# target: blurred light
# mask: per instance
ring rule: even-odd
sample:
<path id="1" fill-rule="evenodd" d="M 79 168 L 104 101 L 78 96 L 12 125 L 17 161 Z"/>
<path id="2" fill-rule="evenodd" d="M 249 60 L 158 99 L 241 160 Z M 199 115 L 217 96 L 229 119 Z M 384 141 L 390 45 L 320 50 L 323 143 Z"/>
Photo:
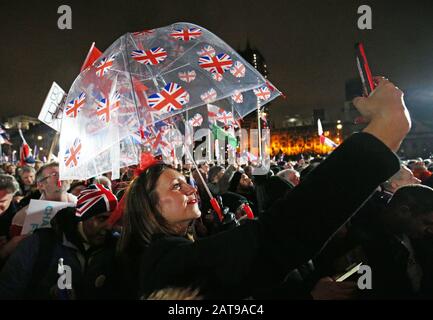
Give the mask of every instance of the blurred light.
<path id="1" fill-rule="evenodd" d="M 43 151 L 43 147 L 39 147 L 39 150 L 42 151 Z"/>
<path id="2" fill-rule="evenodd" d="M 340 124 L 339 124 L 335 127 L 339 130 L 340 130 L 344 127 Z"/>
<path id="3" fill-rule="evenodd" d="M 295 122 L 298 120 L 296 118 L 291 118 L 287 121 L 294 123 L 292 122 Z"/>
<path id="4" fill-rule="evenodd" d="M 43 139 L 43 137 L 39 135 L 38 137 L 37 135 L 37 140 L 39 140 L 39 141 Z"/>
<path id="5" fill-rule="evenodd" d="M 327 138 L 328 137 L 330 133 L 329 131 L 325 131 L 324 134 Z"/>
<path id="6" fill-rule="evenodd" d="M 341 124 L 341 120 L 337 120 L 338 125 L 340 122 Z"/>

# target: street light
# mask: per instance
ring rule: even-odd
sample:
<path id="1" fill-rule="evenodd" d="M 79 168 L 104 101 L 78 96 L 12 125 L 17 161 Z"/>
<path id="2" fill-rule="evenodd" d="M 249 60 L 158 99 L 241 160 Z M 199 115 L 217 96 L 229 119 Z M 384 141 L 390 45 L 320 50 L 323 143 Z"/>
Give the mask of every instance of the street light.
<path id="1" fill-rule="evenodd" d="M 339 130 L 341 130 L 343 127 L 341 123 L 340 123 L 338 124 L 337 124 L 336 128 Z"/>
<path id="2" fill-rule="evenodd" d="M 43 141 L 43 137 L 39 135 L 37 136 L 37 140 L 41 141 L 42 139 Z"/>

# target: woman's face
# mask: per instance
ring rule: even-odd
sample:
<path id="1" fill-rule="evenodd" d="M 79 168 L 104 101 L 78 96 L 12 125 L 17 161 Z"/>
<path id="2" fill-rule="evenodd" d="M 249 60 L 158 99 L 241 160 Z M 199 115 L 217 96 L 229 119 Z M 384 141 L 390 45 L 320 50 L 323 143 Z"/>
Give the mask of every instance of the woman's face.
<path id="1" fill-rule="evenodd" d="M 162 215 L 168 222 L 172 226 L 187 227 L 191 221 L 202 216 L 198 206 L 196 194 L 196 189 L 189 185 L 182 174 L 172 169 L 167 169 L 162 173 L 157 182 L 156 186 L 156 190 L 159 199 L 158 208 Z"/>

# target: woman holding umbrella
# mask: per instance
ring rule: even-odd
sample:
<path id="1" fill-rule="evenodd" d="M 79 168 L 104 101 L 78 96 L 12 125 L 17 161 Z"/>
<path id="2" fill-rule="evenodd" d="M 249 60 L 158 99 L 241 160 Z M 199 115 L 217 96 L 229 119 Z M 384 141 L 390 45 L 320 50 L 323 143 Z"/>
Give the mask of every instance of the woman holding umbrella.
<path id="1" fill-rule="evenodd" d="M 288 272 L 312 258 L 333 234 L 363 203 L 379 184 L 399 170 L 399 162 L 393 151 L 397 151 L 402 140 L 410 129 L 410 118 L 403 101 L 403 93 L 385 78 L 377 78 L 377 89 L 367 98 L 356 98 L 354 103 L 363 116 L 370 120 L 369 125 L 360 133 L 354 135 L 343 143 L 298 186 L 284 198 L 276 202 L 260 220 L 251 220 L 237 228 L 194 242 L 186 237 L 188 228 L 201 213 L 197 205 L 196 191 L 188 185 L 183 175 L 160 162 L 151 161 L 131 184 L 126 194 L 122 237 L 120 243 L 120 253 L 130 262 L 129 271 L 135 265 L 138 271 L 139 288 L 136 296 L 147 295 L 156 290 L 171 287 L 190 287 L 199 289 L 201 295 L 207 298 L 244 298 L 282 282 Z M 355 163 L 358 170 L 349 170 Z M 362 180 L 358 180 L 360 171 L 363 175 Z"/>

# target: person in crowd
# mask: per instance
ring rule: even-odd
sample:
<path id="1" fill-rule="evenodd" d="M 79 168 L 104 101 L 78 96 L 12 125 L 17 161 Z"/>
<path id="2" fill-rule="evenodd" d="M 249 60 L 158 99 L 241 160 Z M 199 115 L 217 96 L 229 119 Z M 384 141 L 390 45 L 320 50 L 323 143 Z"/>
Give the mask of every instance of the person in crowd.
<path id="1" fill-rule="evenodd" d="M 117 200 L 110 190 L 99 184 L 89 186 L 80 193 L 76 208 L 70 207 L 60 210 L 51 221 L 52 228 L 37 229 L 33 234 L 21 242 L 17 249 L 8 260 L 0 274 L 0 299 L 108 299 L 118 297 L 119 292 L 116 275 L 115 258 L 116 238 L 113 237 L 108 219 L 117 206 Z M 58 271 L 58 265 L 59 259 L 63 259 L 63 265 L 68 267 L 71 274 L 71 287 L 64 290 L 58 287 L 59 276 Z"/>
<path id="2" fill-rule="evenodd" d="M 289 271 L 306 262 L 322 247 L 325 242 L 351 215 L 379 185 L 400 169 L 399 161 L 395 154 L 411 126 L 409 114 L 404 104 L 403 93 L 385 78 L 374 78 L 378 86 L 368 98 L 355 98 L 354 104 L 369 123 L 363 131 L 347 139 L 296 188 L 274 204 L 262 218 L 251 221 L 231 230 L 193 242 L 185 237 L 191 224 L 202 214 L 197 205 L 196 192 L 180 173 L 161 163 L 149 163 L 131 184 L 125 196 L 124 221 L 119 250 L 126 261 L 139 262 L 137 277 L 139 286 L 137 297 L 168 287 L 197 287 L 205 298 L 243 298 L 253 296 L 258 289 L 274 286 L 282 282 Z M 357 183 L 353 183 L 359 176 L 359 172 L 363 172 L 363 179 Z M 339 202 L 333 201 L 338 196 Z M 352 170 L 354 166 L 359 170 Z"/>
<path id="3" fill-rule="evenodd" d="M 16 165 L 12 163 L 10 163 L 5 166 L 5 173 L 11 175 L 15 177 L 16 175 Z"/>
<path id="4" fill-rule="evenodd" d="M 19 181 L 21 190 L 24 196 L 26 196 L 30 194 L 33 190 L 35 181 L 35 176 L 36 172 L 34 168 L 29 166 L 25 166 L 21 168 L 19 175 Z"/>
<path id="5" fill-rule="evenodd" d="M 40 200 L 44 200 L 74 203 L 77 203 L 77 198 L 73 195 L 66 192 L 69 188 L 70 184 L 68 181 L 63 181 L 59 184 L 59 166 L 57 162 L 52 162 L 40 168 L 36 175 L 36 181 L 38 190 L 41 192 Z M 0 251 L 0 257 L 6 259 L 15 249 L 18 243 L 26 237 L 26 235 L 21 235 L 22 228 L 27 214 L 28 204 L 17 212 L 12 221 L 10 230 L 11 240 L 6 244 L 3 247 Z"/>
<path id="6" fill-rule="evenodd" d="M 77 197 L 81 192 L 83 190 L 86 188 L 86 181 L 74 181 L 73 184 L 72 182 L 68 191 L 68 193 L 70 193 Z"/>
<path id="7" fill-rule="evenodd" d="M 299 172 L 293 169 L 285 169 L 279 172 L 278 172 L 277 176 L 278 176 L 290 183 L 290 184 L 292 187 L 296 187 L 300 182 L 300 176 Z"/>
<path id="8" fill-rule="evenodd" d="M 44 165 L 43 161 L 39 160 L 35 160 L 35 164 L 34 167 L 35 171 L 37 171 Z"/>
<path id="9" fill-rule="evenodd" d="M 373 272 L 374 280 L 372 289 L 366 292 L 366 297 L 383 299 L 384 298 L 400 299 L 417 298 L 433 298 L 433 292 L 432 276 L 430 272 L 433 261 L 433 250 L 430 249 L 433 237 L 433 188 L 419 185 L 409 185 L 399 188 L 394 194 L 385 208 L 375 219 L 371 219 L 368 228 L 358 229 L 356 235 L 366 255 L 367 263 Z M 429 251 L 420 250 L 427 240 Z"/>
<path id="10" fill-rule="evenodd" d="M 13 201 L 13 197 L 19 190 L 19 184 L 12 175 L 1 174 L 0 177 L 0 250 L 10 240 L 9 231 L 12 220 L 15 215 L 17 211 L 16 207 Z M 0 261 L 0 265 L 4 262 Z"/>
<path id="11" fill-rule="evenodd" d="M 239 194 L 244 197 L 248 200 L 249 204 L 255 215 L 257 215 L 258 211 L 257 205 L 257 201 L 254 184 L 250 177 L 246 174 L 238 171 L 233 174 L 232 180 L 231 178 L 228 191 Z"/>
<path id="12" fill-rule="evenodd" d="M 223 194 L 228 190 L 229 186 L 229 182 L 236 170 L 236 168 L 234 165 L 230 165 L 226 170 L 223 166 L 215 165 L 209 169 L 208 176 L 208 182 L 207 184 L 209 189 L 213 195 L 219 195 Z"/>

